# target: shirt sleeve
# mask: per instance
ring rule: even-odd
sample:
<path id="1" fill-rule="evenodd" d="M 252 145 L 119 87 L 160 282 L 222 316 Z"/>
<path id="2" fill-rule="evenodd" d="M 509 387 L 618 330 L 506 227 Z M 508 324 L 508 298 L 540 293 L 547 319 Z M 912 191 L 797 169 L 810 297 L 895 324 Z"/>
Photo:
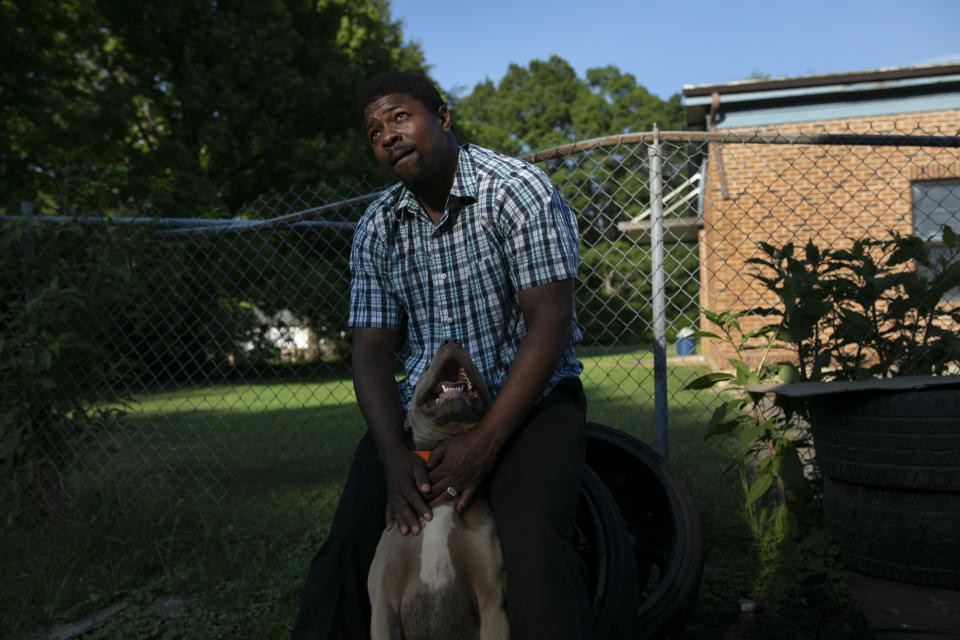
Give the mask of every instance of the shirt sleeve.
<path id="1" fill-rule="evenodd" d="M 383 276 L 385 272 L 385 250 L 382 240 L 375 232 L 369 217 L 365 217 L 358 225 L 354 235 L 349 262 L 351 273 L 350 303 L 348 325 L 352 327 L 382 328 L 399 330 L 401 322 L 401 308 L 396 298 L 390 291 Z"/>
<path id="2" fill-rule="evenodd" d="M 512 283 L 518 291 L 570 278 L 576 278 L 579 260 L 579 241 L 576 220 L 570 208 L 545 175 L 536 167 L 529 167 L 529 171 L 516 173 L 504 186 L 504 196 L 501 207 L 502 221 L 505 225 L 505 247 Z"/>

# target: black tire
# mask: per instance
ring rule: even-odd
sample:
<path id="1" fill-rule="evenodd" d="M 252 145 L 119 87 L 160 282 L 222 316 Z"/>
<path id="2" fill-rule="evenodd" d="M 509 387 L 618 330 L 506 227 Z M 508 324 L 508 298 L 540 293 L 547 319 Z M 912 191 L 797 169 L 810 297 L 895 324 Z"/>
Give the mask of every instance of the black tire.
<path id="1" fill-rule="evenodd" d="M 832 535 L 843 553 L 844 560 L 849 567 L 870 575 L 904 582 L 948 589 L 960 589 L 960 555 L 956 552 L 960 537 L 960 492 L 928 492 L 861 485 L 825 478 L 824 495 L 824 514 Z"/>
<path id="2" fill-rule="evenodd" d="M 847 393 L 819 396 L 813 400 L 811 418 L 817 458 L 826 476 L 851 483 L 925 491 L 960 491 L 960 464 L 955 453 L 960 449 L 960 389 L 926 389 L 893 393 Z"/>
<path id="3" fill-rule="evenodd" d="M 619 510 L 609 491 L 594 471 L 586 466 L 578 509 L 575 533 L 575 544 L 584 566 L 588 597 L 591 605 L 593 637 L 597 640 L 612 640 L 628 637 L 630 617 L 638 602 L 639 590 L 636 572 L 631 569 L 635 566 L 632 543 Z"/>
<path id="4" fill-rule="evenodd" d="M 620 431 L 601 425 L 588 423 L 586 457 L 588 464 L 601 479 L 616 503 L 631 540 L 640 594 L 632 615 L 627 614 L 625 632 L 619 637 L 655 640 L 681 638 L 699 586 L 703 566 L 701 529 L 694 502 L 687 486 L 670 464 L 646 444 Z"/>

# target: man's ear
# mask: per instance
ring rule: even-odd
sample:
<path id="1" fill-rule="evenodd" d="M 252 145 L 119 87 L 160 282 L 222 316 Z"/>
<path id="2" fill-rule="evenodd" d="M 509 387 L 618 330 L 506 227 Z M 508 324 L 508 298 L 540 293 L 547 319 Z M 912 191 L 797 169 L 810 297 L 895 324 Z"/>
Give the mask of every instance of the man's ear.
<path id="1" fill-rule="evenodd" d="M 437 114 L 440 121 L 441 127 L 446 133 L 452 131 L 452 121 L 450 113 L 446 105 L 440 105 L 437 110 Z"/>

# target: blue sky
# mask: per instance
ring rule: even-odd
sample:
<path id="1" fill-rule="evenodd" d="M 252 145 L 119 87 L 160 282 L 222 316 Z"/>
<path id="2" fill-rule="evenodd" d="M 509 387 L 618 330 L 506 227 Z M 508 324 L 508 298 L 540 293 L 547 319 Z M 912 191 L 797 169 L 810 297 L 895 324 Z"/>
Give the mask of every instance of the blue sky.
<path id="1" fill-rule="evenodd" d="M 476 83 L 489 79 L 499 82 L 511 62 L 524 65 L 533 59 L 546 59 L 554 53 L 568 61 L 582 78 L 587 69 L 611 64 L 634 75 L 639 83 L 663 99 L 681 91 L 684 85 L 720 83 L 745 79 L 754 71 L 779 77 L 833 73 L 953 61 L 960 62 L 960 0 L 634 0 L 487 0 L 477 1 L 391 0 L 393 18 L 402 20 L 405 39 L 420 42 L 435 81 L 445 90 L 468 94 Z"/>

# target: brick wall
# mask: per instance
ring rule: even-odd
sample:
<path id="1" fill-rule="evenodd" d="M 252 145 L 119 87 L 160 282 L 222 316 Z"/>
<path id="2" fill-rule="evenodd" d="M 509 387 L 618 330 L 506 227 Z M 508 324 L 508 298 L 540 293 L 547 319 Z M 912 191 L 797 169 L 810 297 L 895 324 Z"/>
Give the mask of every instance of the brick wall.
<path id="1" fill-rule="evenodd" d="M 746 261 L 759 254 L 758 243 L 763 241 L 778 245 L 791 241 L 800 246 L 812 239 L 821 246 L 842 246 L 857 237 L 886 238 L 891 230 L 906 234 L 912 233 L 911 181 L 960 177 L 960 149 L 939 149 L 931 147 L 891 147 L 713 143 L 710 147 L 703 202 L 704 226 L 700 234 L 701 307 L 714 311 L 738 311 L 757 305 L 772 306 L 776 300 L 765 296 L 761 286 L 749 275 L 758 271 Z M 960 130 L 960 111 L 950 110 L 851 120 L 836 120 L 777 126 L 768 130 L 784 133 L 836 133 L 956 136 Z M 705 339 L 700 349 L 714 367 L 725 368 L 728 353 L 715 341 Z M 748 319 L 746 326 L 753 329 L 763 323 L 761 318 Z M 758 130 L 733 130 L 729 132 L 753 133 Z M 701 320 L 703 330 L 712 329 Z"/>

